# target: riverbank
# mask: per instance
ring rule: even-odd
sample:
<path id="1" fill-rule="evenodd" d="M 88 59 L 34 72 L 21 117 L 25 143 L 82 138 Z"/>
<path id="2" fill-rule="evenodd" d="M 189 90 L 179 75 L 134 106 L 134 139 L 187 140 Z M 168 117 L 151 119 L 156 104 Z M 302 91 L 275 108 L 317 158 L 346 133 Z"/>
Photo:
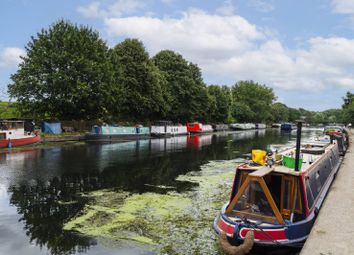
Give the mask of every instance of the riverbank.
<path id="1" fill-rule="evenodd" d="M 42 143 L 51 142 L 58 142 L 77 141 L 84 141 L 85 139 L 85 133 L 64 133 L 57 135 L 45 134 L 41 134 L 41 141 Z"/>
<path id="2" fill-rule="evenodd" d="M 354 254 L 354 244 L 352 240 L 353 238 L 354 224 L 353 218 L 354 212 L 354 171 L 353 167 L 354 157 L 354 130 L 352 129 L 350 133 L 350 147 L 346 154 L 341 167 L 331 187 L 328 195 L 323 205 L 313 228 L 301 252 L 301 255 L 310 255 L 349 254 Z"/>

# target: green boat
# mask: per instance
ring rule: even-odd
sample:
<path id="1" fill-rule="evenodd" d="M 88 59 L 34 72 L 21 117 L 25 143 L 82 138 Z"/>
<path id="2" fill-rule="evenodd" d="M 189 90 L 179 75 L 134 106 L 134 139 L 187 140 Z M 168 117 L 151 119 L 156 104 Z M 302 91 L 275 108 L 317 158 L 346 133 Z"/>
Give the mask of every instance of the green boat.
<path id="1" fill-rule="evenodd" d="M 133 140 L 146 138 L 150 138 L 150 128 L 139 125 L 135 127 L 119 126 L 104 125 L 100 126 L 96 125 L 92 127 L 90 134 L 86 135 L 86 141 L 96 141 L 105 142 L 129 140 Z"/>

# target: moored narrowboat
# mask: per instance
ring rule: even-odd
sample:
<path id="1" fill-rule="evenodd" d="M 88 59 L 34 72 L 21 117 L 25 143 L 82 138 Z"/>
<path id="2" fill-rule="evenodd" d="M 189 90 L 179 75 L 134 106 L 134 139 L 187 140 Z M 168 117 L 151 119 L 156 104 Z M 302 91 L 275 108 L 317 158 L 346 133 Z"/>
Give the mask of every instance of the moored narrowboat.
<path id="1" fill-rule="evenodd" d="M 241 243 L 249 231 L 253 231 L 255 245 L 276 246 L 294 246 L 301 245 L 307 238 L 335 175 L 342 161 L 339 153 L 337 139 L 331 143 L 321 143 L 305 144 L 300 147 L 300 141 L 297 148 L 291 148 L 273 155 L 260 151 L 253 151 L 252 160 L 237 167 L 230 199 L 223 207 L 220 214 L 214 221 L 214 228 L 218 233 L 223 232 L 236 243 Z"/>
<path id="2" fill-rule="evenodd" d="M 256 123 L 255 126 L 256 129 L 265 129 L 266 128 L 266 124 L 262 123 Z"/>
<path id="3" fill-rule="evenodd" d="M 230 127 L 226 124 L 213 124 L 212 127 L 214 132 L 223 131 L 227 131 L 229 128 Z"/>
<path id="4" fill-rule="evenodd" d="M 293 123 L 282 123 L 280 128 L 281 128 L 282 131 L 292 131 L 297 129 L 297 126 Z"/>
<path id="5" fill-rule="evenodd" d="M 234 130 L 246 130 L 255 129 L 256 127 L 256 125 L 252 123 L 232 123 L 234 124 L 230 124 L 230 128 Z"/>
<path id="6" fill-rule="evenodd" d="M 187 128 L 187 131 L 192 134 L 199 133 L 204 133 L 213 132 L 213 129 L 211 125 L 203 124 L 198 122 L 194 122 L 192 123 L 188 123 L 186 124 Z"/>
<path id="7" fill-rule="evenodd" d="M 158 136 L 156 137 L 167 136 L 165 137 L 180 135 L 184 135 L 188 134 L 187 127 L 188 126 L 182 125 L 178 125 L 174 124 L 170 121 L 156 121 L 151 127 L 151 131 L 150 131 L 152 136 Z"/>
<path id="8" fill-rule="evenodd" d="M 36 134 L 33 132 L 25 131 L 25 122 L 23 121 L 17 120 L 13 121 L 4 120 L 0 121 L 0 148 L 4 148 L 9 147 L 7 148 L 32 144 L 40 141 L 40 135 Z"/>
<path id="9" fill-rule="evenodd" d="M 85 136 L 86 141 L 90 141 L 107 142 L 125 140 L 132 140 L 148 138 L 150 137 L 150 128 L 139 125 L 135 127 L 121 126 L 101 125 L 103 126 L 96 125 L 92 127 L 91 132 Z"/>

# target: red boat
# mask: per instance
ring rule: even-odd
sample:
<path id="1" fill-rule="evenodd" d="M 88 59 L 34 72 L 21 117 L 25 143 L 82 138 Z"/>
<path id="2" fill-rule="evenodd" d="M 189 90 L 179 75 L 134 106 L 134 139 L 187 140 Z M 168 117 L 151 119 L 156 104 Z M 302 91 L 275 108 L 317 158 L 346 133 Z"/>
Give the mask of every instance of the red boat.
<path id="1" fill-rule="evenodd" d="M 187 131 L 190 133 L 198 133 L 213 132 L 212 126 L 210 125 L 204 125 L 198 122 L 193 122 L 195 123 L 187 123 Z"/>
<path id="2" fill-rule="evenodd" d="M 36 143 L 40 141 L 40 136 L 31 132 L 26 132 L 24 128 L 24 121 L 0 121 L 0 148 L 4 148 L 8 147 L 8 148 L 26 145 Z"/>

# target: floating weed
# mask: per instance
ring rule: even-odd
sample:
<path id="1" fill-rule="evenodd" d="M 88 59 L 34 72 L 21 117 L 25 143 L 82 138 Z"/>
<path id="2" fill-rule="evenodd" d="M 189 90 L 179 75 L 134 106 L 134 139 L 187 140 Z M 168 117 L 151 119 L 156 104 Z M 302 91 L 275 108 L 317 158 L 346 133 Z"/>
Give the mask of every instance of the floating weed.
<path id="1" fill-rule="evenodd" d="M 86 206 L 81 213 L 65 224 L 64 229 L 79 232 L 83 234 L 110 240 L 110 245 L 124 243 L 132 246 L 141 245 L 145 245 L 147 249 L 152 249 L 158 254 L 213 254 L 217 253 L 216 237 L 212 228 L 212 224 L 223 203 L 228 200 L 236 165 L 243 162 L 243 158 L 229 161 L 213 161 L 201 166 L 201 171 L 193 172 L 176 177 L 176 181 L 190 182 L 198 184 L 192 190 L 181 193 L 171 191 L 164 194 L 151 193 L 133 194 L 123 191 L 103 190 L 87 193 L 82 195 L 91 198 L 91 202 Z M 133 241 L 135 244 L 129 243 Z"/>

